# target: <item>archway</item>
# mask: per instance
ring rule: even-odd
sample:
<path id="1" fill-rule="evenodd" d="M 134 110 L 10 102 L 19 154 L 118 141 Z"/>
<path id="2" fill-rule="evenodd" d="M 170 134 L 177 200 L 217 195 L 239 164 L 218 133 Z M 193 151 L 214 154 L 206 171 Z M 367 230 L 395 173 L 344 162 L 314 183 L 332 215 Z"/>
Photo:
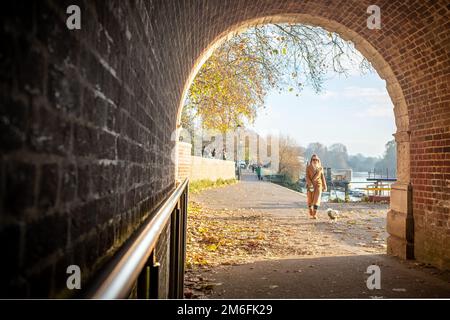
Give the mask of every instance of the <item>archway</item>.
<path id="1" fill-rule="evenodd" d="M 216 48 L 231 36 L 242 31 L 251 26 L 255 25 L 275 23 L 291 23 L 306 24 L 321 27 L 328 31 L 337 33 L 345 40 L 353 42 L 357 50 L 369 60 L 380 77 L 386 81 L 387 90 L 394 106 L 394 113 L 397 131 L 394 135 L 397 146 L 397 181 L 392 186 L 390 208 L 387 219 L 387 230 L 389 234 L 387 242 L 387 252 L 392 255 L 398 256 L 404 259 L 414 258 L 414 224 L 412 210 L 412 192 L 410 184 L 410 168 L 409 164 L 410 158 L 409 118 L 405 100 L 401 87 L 391 68 L 379 52 L 362 36 L 341 24 L 335 21 L 312 15 L 304 14 L 280 14 L 276 15 L 247 20 L 230 27 L 220 34 L 201 54 L 197 59 L 184 86 L 182 98 L 179 104 L 177 119 L 177 130 L 179 126 L 184 100 L 191 84 L 203 63 L 208 59 Z M 175 167 L 177 171 L 178 164 L 176 159 Z"/>

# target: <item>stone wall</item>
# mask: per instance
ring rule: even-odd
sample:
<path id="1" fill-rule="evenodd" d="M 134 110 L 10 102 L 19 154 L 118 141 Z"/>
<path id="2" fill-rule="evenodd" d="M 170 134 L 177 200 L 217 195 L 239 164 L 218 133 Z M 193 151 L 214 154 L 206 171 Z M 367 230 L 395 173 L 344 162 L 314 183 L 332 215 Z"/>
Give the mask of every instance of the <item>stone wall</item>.
<path id="1" fill-rule="evenodd" d="M 182 180 L 187 177 L 190 177 L 191 169 L 192 158 L 191 153 L 192 144 L 184 142 L 178 142 L 177 145 L 178 150 L 177 151 L 178 156 L 177 163 L 177 176 L 179 180 Z"/>
<path id="2" fill-rule="evenodd" d="M 214 181 L 218 179 L 235 179 L 235 161 L 226 161 L 218 159 L 205 158 L 198 156 L 191 156 L 191 144 L 183 142 L 178 142 L 178 179 L 182 180 L 182 179 L 189 177 L 190 182 L 201 180 L 210 180 Z"/>
<path id="3" fill-rule="evenodd" d="M 196 156 L 192 156 L 191 161 L 190 180 L 193 181 L 202 180 L 206 179 L 214 181 L 218 179 L 235 179 L 235 165 L 234 161 L 227 161 L 218 159 L 214 159 L 204 158 Z"/>

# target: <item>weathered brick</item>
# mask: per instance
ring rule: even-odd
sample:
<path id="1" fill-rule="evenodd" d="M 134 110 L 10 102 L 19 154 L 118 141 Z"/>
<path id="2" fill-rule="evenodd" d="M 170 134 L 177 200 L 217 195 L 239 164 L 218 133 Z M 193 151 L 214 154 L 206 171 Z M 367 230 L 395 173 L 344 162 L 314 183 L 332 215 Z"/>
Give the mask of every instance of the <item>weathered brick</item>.
<path id="1" fill-rule="evenodd" d="M 66 113 L 79 117 L 81 116 L 82 109 L 81 96 L 82 92 L 80 86 L 77 76 L 73 70 L 67 71 L 65 73 L 51 65 L 48 74 L 48 97 L 51 107 Z"/>
<path id="2" fill-rule="evenodd" d="M 23 215 L 25 209 L 34 206 L 36 197 L 35 190 L 35 182 L 37 178 L 36 166 L 32 164 L 18 162 L 14 163 L 7 162 L 5 165 L 5 194 L 4 198 L 7 199 L 4 204 L 5 209 L 17 216 Z"/>
<path id="3" fill-rule="evenodd" d="M 107 197 L 100 199 L 96 201 L 96 214 L 97 220 L 96 220 L 98 225 L 102 225 L 104 224 L 114 217 L 117 213 L 117 200 L 116 196 L 110 196 L 112 197 Z"/>
<path id="4" fill-rule="evenodd" d="M 10 152 L 22 148 L 26 138 L 26 133 L 28 122 L 29 105 L 21 99 L 12 99 L 6 95 L 9 94 L 7 86 L 0 86 L 0 90 L 2 90 L 2 94 L 0 96 L 0 105 L 2 106 L 0 109 L 0 150 L 3 152 Z"/>
<path id="5" fill-rule="evenodd" d="M 62 12 L 57 12 L 48 8 L 46 4 L 38 4 L 35 11 L 37 35 L 36 37 L 48 51 L 49 57 L 49 64 L 61 71 L 72 69 L 77 66 L 80 52 L 80 43 L 77 41 L 76 34 L 68 31 L 63 17 L 67 17 L 65 10 Z M 59 5 L 64 6 L 64 2 L 62 0 Z M 84 6 L 79 3 L 76 4 L 82 7 Z M 68 4 L 64 7 L 67 8 Z"/>
<path id="6" fill-rule="evenodd" d="M 59 168 L 58 164 L 46 164 L 41 167 L 40 184 L 38 202 L 39 207 L 44 209 L 48 209 L 55 206 L 57 198 L 58 193 L 59 181 Z"/>
<path id="7" fill-rule="evenodd" d="M 115 132 L 117 132 L 118 126 L 118 122 L 117 117 L 120 112 L 120 109 L 117 108 L 112 106 L 108 106 L 107 108 L 107 112 L 106 121 L 108 130 Z"/>
<path id="8" fill-rule="evenodd" d="M 97 158 L 101 159 L 105 159 L 114 160 L 116 159 L 116 137 L 113 135 L 109 133 L 102 130 L 98 132 Z"/>
<path id="9" fill-rule="evenodd" d="M 100 231 L 99 236 L 99 252 L 104 252 L 106 251 L 113 246 L 114 242 L 114 236 L 115 232 L 114 231 L 114 227 L 113 223 L 110 223 L 105 226 L 103 230 Z"/>
<path id="10" fill-rule="evenodd" d="M 18 65 L 17 70 L 17 78 L 16 78 L 19 89 L 32 94 L 44 94 L 46 89 L 47 69 L 47 58 L 40 48 L 32 46 L 27 38 L 23 37 L 19 37 L 15 53 L 17 57 L 22 63 Z"/>
<path id="11" fill-rule="evenodd" d="M 70 152 L 72 135 L 72 123 L 66 120 L 54 112 L 48 110 L 42 106 L 34 106 L 33 110 L 31 130 L 29 136 L 29 142 L 31 150 L 41 153 L 62 155 L 66 155 Z"/>
<path id="12" fill-rule="evenodd" d="M 75 197 L 77 190 L 77 183 L 78 185 L 77 176 L 77 167 L 73 164 L 68 164 L 63 167 L 61 173 L 61 178 L 60 199 L 61 203 L 69 203 L 73 201 Z"/>
<path id="13" fill-rule="evenodd" d="M 98 249 L 99 233 L 93 233 L 84 238 L 80 241 L 76 242 L 73 248 L 73 263 L 77 265 L 81 268 L 83 275 L 84 280 L 87 280 L 89 274 L 92 270 L 93 266 L 98 260 L 99 253 Z M 84 282 L 86 287 L 88 284 Z"/>
<path id="14" fill-rule="evenodd" d="M 84 119 L 91 122 L 96 126 L 102 128 L 106 126 L 107 108 L 108 106 L 106 100 L 102 99 L 94 92 L 90 89 L 86 88 L 84 90 L 84 108 L 83 113 Z"/>
<path id="15" fill-rule="evenodd" d="M 71 241 L 75 241 L 95 228 L 97 224 L 97 206 L 96 202 L 90 202 L 83 205 L 71 209 L 70 214 L 70 235 Z"/>
<path id="16" fill-rule="evenodd" d="M 78 186 L 77 190 L 79 199 L 83 201 L 87 200 L 91 192 L 91 185 L 92 175 L 90 167 L 87 165 L 80 165 L 78 168 L 78 178 L 77 183 L 78 181 Z"/>
<path id="17" fill-rule="evenodd" d="M 55 214 L 44 216 L 32 222 L 26 227 L 25 239 L 25 249 L 26 253 L 25 258 L 25 265 L 29 267 L 44 259 L 51 254 L 52 254 L 58 249 L 65 250 L 67 243 L 68 229 L 67 231 L 68 223 L 68 218 L 67 214 L 59 213 L 55 213 Z"/>
<path id="18" fill-rule="evenodd" d="M 98 146 L 98 130 L 92 128 L 87 126 L 83 125 L 76 124 L 74 128 L 74 139 L 73 144 L 74 142 L 73 150 L 74 154 L 80 156 L 89 156 L 95 154 Z"/>

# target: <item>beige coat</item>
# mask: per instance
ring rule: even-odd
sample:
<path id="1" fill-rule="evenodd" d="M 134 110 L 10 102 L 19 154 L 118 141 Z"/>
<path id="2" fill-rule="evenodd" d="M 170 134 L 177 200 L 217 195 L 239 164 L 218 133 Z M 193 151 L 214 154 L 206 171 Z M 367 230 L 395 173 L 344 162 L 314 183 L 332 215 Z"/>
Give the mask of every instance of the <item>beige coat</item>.
<path id="1" fill-rule="evenodd" d="M 306 167 L 306 175 L 307 197 L 308 207 L 315 205 L 319 206 L 320 204 L 322 191 L 327 189 L 326 180 L 323 171 L 322 167 L 317 168 L 317 171 L 311 164 Z M 314 191 L 309 191 L 309 186 L 313 186 Z"/>

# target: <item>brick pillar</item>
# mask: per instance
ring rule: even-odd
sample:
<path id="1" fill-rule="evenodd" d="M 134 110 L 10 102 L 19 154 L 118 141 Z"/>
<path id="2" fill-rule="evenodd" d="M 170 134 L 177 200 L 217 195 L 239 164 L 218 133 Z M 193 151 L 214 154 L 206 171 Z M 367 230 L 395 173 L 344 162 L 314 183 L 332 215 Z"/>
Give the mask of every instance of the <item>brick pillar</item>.
<path id="1" fill-rule="evenodd" d="M 387 241 L 387 253 L 405 259 L 410 259 L 414 258 L 413 220 L 410 175 L 410 141 L 409 120 L 406 102 L 399 84 L 392 77 L 387 79 L 387 89 L 394 105 L 394 111 L 397 131 L 394 135 L 397 147 L 397 180 L 392 186 L 390 202 L 390 209 L 387 216 L 387 231 L 389 234 Z"/>
<path id="2" fill-rule="evenodd" d="M 412 187 L 409 180 L 410 164 L 410 157 L 409 153 L 410 147 L 409 132 L 404 131 L 394 134 L 397 145 L 397 180 L 392 186 L 390 204 L 390 209 L 387 216 L 387 231 L 389 234 L 387 241 L 387 250 L 388 254 L 394 255 L 404 259 L 414 259 L 414 245 L 413 230 L 414 226 L 413 222 L 412 203 Z"/>

